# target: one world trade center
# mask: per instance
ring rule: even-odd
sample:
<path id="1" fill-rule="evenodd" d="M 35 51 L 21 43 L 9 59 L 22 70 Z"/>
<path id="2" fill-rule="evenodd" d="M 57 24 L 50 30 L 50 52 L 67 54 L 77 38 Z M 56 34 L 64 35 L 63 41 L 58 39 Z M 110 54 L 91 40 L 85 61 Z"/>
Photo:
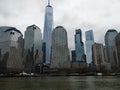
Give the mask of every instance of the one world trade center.
<path id="1" fill-rule="evenodd" d="M 53 9 L 51 5 L 50 4 L 50 0 L 48 0 L 48 5 L 46 7 L 45 18 L 44 27 L 44 31 L 43 35 L 44 33 L 43 38 L 43 47 L 42 45 L 43 53 L 43 62 L 46 64 L 50 64 L 51 54 L 51 38 L 53 26 Z"/>

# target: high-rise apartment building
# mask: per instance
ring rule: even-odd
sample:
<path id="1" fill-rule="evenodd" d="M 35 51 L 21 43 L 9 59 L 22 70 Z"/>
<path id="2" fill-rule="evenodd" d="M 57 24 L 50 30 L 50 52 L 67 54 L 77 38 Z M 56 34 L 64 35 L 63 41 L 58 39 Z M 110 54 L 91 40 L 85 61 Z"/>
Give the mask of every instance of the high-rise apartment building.
<path id="1" fill-rule="evenodd" d="M 24 62 L 26 71 L 30 71 L 30 70 L 34 69 L 37 64 L 42 63 L 42 34 L 40 28 L 35 25 L 30 25 L 32 26 L 28 26 L 26 31 L 25 32 L 25 36 L 24 40 L 25 38 L 24 43 Z"/>
<path id="2" fill-rule="evenodd" d="M 46 7 L 45 19 L 44 28 L 43 43 L 43 47 L 42 45 L 43 51 L 43 59 L 44 63 L 49 64 L 50 64 L 51 54 L 51 37 L 53 26 L 53 10 L 52 6 L 51 6 L 49 1 L 48 0 L 48 5 Z"/>
<path id="3" fill-rule="evenodd" d="M 15 28 L 14 27 L 10 27 L 4 26 L 6 27 L 0 27 L 0 71 L 4 73 L 12 73 L 10 72 L 14 73 L 15 71 L 15 73 L 22 72 L 23 68 L 23 36 L 21 32 Z"/>
<path id="4" fill-rule="evenodd" d="M 91 30 L 87 31 L 86 30 L 85 36 L 86 34 L 86 55 L 87 63 L 90 64 L 92 63 L 92 45 L 94 44 L 94 40 L 93 31 Z"/>
<path id="5" fill-rule="evenodd" d="M 117 67 L 117 59 L 115 47 L 115 37 L 117 36 L 118 32 L 117 31 L 113 29 L 110 29 L 106 32 L 105 37 L 105 44 L 106 50 L 107 56 L 106 54 L 107 58 L 107 62 L 110 63 L 111 67 L 111 69 L 116 69 Z"/>
<path id="6" fill-rule="evenodd" d="M 70 59 L 69 55 L 68 42 L 67 33 L 65 28 L 61 26 L 59 26 L 55 28 L 52 33 L 52 53 L 51 64 L 51 68 L 70 68 Z"/>

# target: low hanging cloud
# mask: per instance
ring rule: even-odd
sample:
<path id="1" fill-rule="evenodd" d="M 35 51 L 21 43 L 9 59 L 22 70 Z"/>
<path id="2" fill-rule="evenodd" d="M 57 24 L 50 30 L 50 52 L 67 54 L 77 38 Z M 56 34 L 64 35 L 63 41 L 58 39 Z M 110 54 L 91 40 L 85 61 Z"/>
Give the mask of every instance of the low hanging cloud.
<path id="1" fill-rule="evenodd" d="M 119 18 L 120 14 L 119 9 L 120 11 L 120 0 L 51 0 L 51 5 L 53 6 L 54 12 L 54 27 L 61 25 L 65 27 L 68 33 L 69 48 L 72 49 L 74 49 L 74 39 L 75 29 L 79 29 L 78 28 L 82 29 L 83 37 L 83 41 L 85 41 L 85 31 L 93 29 L 95 40 L 97 42 L 104 43 L 104 36 L 107 30 L 113 28 L 114 28 L 118 31 L 120 31 L 120 22 Z M 45 8 L 47 4 L 47 0 L 0 0 L 0 26 L 13 26 L 19 29 L 24 35 L 24 31 L 25 31 L 27 26 L 34 24 L 35 24 L 41 28 L 41 29 L 43 33 L 44 22 Z"/>

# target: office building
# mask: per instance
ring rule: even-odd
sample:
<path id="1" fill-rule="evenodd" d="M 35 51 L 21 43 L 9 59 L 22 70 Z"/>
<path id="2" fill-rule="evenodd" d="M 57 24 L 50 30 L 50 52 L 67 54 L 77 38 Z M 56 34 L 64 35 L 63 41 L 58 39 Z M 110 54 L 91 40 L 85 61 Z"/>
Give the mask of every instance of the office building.
<path id="1" fill-rule="evenodd" d="M 86 34 L 86 54 L 87 64 L 91 64 L 92 62 L 92 45 L 94 44 L 94 40 L 93 31 L 91 30 L 87 31 L 86 30 L 85 36 Z"/>
<path id="2" fill-rule="evenodd" d="M 92 53 L 93 61 L 93 66 L 96 71 L 102 71 L 103 68 L 105 63 L 104 49 L 104 48 L 103 44 L 95 43 L 94 43 L 92 47 L 92 51 L 93 55 Z"/>
<path id="3" fill-rule="evenodd" d="M 42 64 L 42 34 L 40 28 L 35 25 L 30 25 L 32 26 L 28 26 L 26 31 L 25 32 L 25 36 L 24 40 L 25 38 L 24 43 L 24 58 L 25 70 L 28 71 L 33 71 L 36 65 L 40 64 L 41 62 Z"/>
<path id="4" fill-rule="evenodd" d="M 50 1 L 48 1 L 48 5 L 46 7 L 45 19 L 44 28 L 43 43 L 42 50 L 43 48 L 43 60 L 45 64 L 50 64 L 51 54 L 51 37 L 53 26 L 53 9 L 51 5 L 50 6 Z"/>
<path id="5" fill-rule="evenodd" d="M 84 49 L 84 44 L 82 40 L 82 31 L 79 29 L 76 30 L 75 39 L 75 43 L 76 57 L 76 61 L 82 62 L 86 62 L 86 59 Z"/>
<path id="6" fill-rule="evenodd" d="M 111 67 L 111 69 L 115 69 L 114 70 L 117 68 L 117 59 L 115 47 L 115 37 L 117 36 L 118 32 L 117 31 L 113 29 L 110 29 L 106 32 L 105 37 L 105 44 L 107 56 L 107 62 L 110 63 Z"/>
<path id="7" fill-rule="evenodd" d="M 115 37 L 116 48 L 117 56 L 117 61 L 118 59 L 117 63 L 119 69 L 120 67 L 120 33 Z"/>
<path id="8" fill-rule="evenodd" d="M 68 46 L 68 42 L 67 33 L 65 28 L 61 26 L 59 26 L 55 28 L 52 33 L 52 53 L 51 64 L 51 68 L 70 68 L 70 58 Z"/>
<path id="9" fill-rule="evenodd" d="M 21 32 L 15 28 L 13 27 L 3 26 L 5 27 L 0 27 L 0 72 L 3 73 L 18 73 L 23 71 L 23 36 Z"/>

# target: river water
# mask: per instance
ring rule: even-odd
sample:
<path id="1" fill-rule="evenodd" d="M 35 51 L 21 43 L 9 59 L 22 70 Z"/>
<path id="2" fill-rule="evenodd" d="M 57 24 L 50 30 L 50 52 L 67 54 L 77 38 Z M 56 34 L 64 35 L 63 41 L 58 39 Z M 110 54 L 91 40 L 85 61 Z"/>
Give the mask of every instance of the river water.
<path id="1" fill-rule="evenodd" d="M 6 78 L 6 77 L 4 78 L 0 77 L 0 90 L 120 90 L 120 77 L 118 76 L 73 76 L 69 77 L 16 77 Z"/>

